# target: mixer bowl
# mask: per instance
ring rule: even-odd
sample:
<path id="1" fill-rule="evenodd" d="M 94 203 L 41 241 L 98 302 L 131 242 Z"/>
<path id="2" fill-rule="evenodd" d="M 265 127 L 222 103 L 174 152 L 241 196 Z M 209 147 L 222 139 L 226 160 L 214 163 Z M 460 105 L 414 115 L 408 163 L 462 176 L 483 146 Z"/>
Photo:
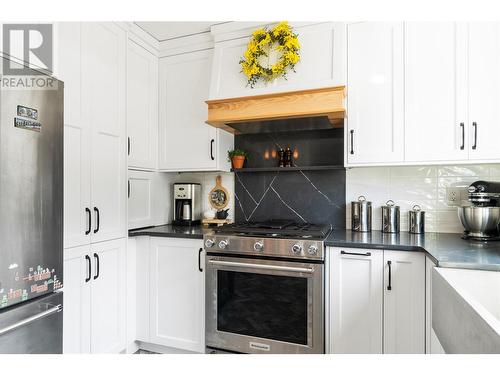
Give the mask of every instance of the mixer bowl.
<path id="1" fill-rule="evenodd" d="M 463 226 L 468 233 L 469 236 L 476 237 L 489 237 L 498 235 L 498 227 L 500 223 L 500 207 L 486 207 L 464 206 L 462 207 L 458 207 L 458 215 Z"/>

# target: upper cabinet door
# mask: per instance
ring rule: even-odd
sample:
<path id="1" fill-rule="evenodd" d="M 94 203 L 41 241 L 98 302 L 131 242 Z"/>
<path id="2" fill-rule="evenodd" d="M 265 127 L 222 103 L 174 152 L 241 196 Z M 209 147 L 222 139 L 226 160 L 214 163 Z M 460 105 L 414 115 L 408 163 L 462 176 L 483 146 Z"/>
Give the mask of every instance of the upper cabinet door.
<path id="1" fill-rule="evenodd" d="M 405 41 L 405 123 L 405 151 L 406 161 L 414 162 L 425 161 L 455 161 L 468 159 L 468 141 L 466 111 L 467 106 L 466 89 L 466 25 L 450 22 L 446 23 L 442 22 L 436 23 L 427 22 L 417 23 L 411 22 L 406 24 Z"/>
<path id="2" fill-rule="evenodd" d="M 469 24 L 469 53 L 468 57 L 469 67 L 469 123 L 470 128 L 469 158 L 477 160 L 500 159 L 500 148 L 497 143 L 500 137 L 500 23 L 495 22 Z"/>
<path id="3" fill-rule="evenodd" d="M 348 122 L 346 151 L 348 164 L 362 164 L 392 162 L 400 162 L 404 160 L 404 76 L 403 23 L 364 22 L 348 25 L 348 100 Z"/>
<path id="4" fill-rule="evenodd" d="M 128 168 L 151 169 L 155 169 L 157 162 L 158 130 L 158 58 L 153 54 L 129 39 L 127 53 L 127 112 L 128 150 Z"/>
<path id="5" fill-rule="evenodd" d="M 81 24 L 72 22 L 66 23 L 57 23 L 54 28 L 55 34 L 55 73 L 58 79 L 64 81 L 64 247 L 68 248 L 83 245 L 90 243 L 90 235 L 89 226 L 91 201 L 90 184 L 90 127 L 88 123 L 82 120 L 81 103 L 81 87 L 82 83 L 81 70 Z"/>
<path id="6" fill-rule="evenodd" d="M 295 67 L 295 72 L 291 71 L 287 74 L 286 79 L 280 78 L 268 83 L 259 81 L 253 89 L 247 85 L 246 76 L 242 73 L 239 62 L 245 51 L 249 40 L 248 36 L 236 39 L 232 38 L 216 43 L 210 91 L 210 98 L 214 99 L 254 95 L 321 87 L 345 85 L 345 23 L 330 23 L 314 24 L 291 24 L 298 36 L 301 47 L 300 53 L 301 59 Z M 270 53 L 270 61 L 276 60 L 274 55 Z"/>
<path id="7" fill-rule="evenodd" d="M 92 242 L 102 241 L 126 236 L 126 202 L 127 198 L 126 183 L 126 144 L 125 140 L 126 128 L 125 118 L 126 42 L 126 34 L 121 28 L 112 23 L 83 23 L 82 28 L 82 101 L 84 120 L 92 127 L 91 147 L 92 151 L 91 164 L 91 174 L 93 223 Z"/>
<path id="8" fill-rule="evenodd" d="M 206 124 L 207 114 L 207 106 L 205 102 L 208 96 L 212 57 L 212 50 L 203 50 L 160 59 L 160 130 L 159 170 L 214 170 L 217 166 L 217 129 Z"/>

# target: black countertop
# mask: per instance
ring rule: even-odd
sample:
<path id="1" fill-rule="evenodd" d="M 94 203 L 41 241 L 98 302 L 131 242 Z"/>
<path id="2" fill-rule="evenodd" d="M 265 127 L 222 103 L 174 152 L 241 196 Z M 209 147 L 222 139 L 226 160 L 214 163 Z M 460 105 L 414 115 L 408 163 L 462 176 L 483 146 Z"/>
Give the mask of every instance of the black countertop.
<path id="1" fill-rule="evenodd" d="M 397 234 L 390 234 L 374 231 L 367 233 L 354 232 L 350 230 L 334 230 L 325 241 L 326 246 L 372 249 L 381 249 L 407 251 L 418 251 L 425 252 L 439 267 L 476 269 L 496 271 L 500 271 L 500 240 L 487 243 L 463 240 L 460 234 L 450 233 L 427 233 L 423 235 L 417 235 L 404 232 Z M 187 227 L 167 225 L 130 230 L 128 236 L 149 236 L 183 238 L 202 239 L 204 234 L 213 234 L 212 229 L 200 225 Z"/>
<path id="2" fill-rule="evenodd" d="M 169 224 L 159 226 L 143 228 L 129 231 L 129 237 L 140 236 L 172 237 L 177 238 L 183 238 L 202 239 L 204 234 L 213 233 L 211 229 L 200 225 L 192 226 L 174 226 Z"/>
<path id="3" fill-rule="evenodd" d="M 440 267 L 475 269 L 500 271 L 500 241 L 480 242 L 462 239 L 461 234 L 451 233 L 427 233 L 423 235 L 417 235 L 404 232 L 397 234 L 390 234 L 374 231 L 367 233 L 354 232 L 350 230 L 336 230 L 331 233 L 325 242 L 326 246 L 374 249 L 381 249 L 407 251 L 423 251 Z"/>

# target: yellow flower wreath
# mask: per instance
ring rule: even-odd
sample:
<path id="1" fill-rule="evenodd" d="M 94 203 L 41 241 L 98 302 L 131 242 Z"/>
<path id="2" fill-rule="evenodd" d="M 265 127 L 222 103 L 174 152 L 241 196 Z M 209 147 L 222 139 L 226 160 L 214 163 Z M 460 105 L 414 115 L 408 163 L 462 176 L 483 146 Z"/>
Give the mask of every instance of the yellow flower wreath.
<path id="1" fill-rule="evenodd" d="M 270 30 L 262 28 L 254 31 L 245 51 L 243 56 L 239 62 L 242 68 L 242 72 L 246 75 L 248 85 L 253 88 L 256 82 L 261 78 L 267 81 L 271 81 L 277 77 L 282 76 L 286 79 L 286 74 L 288 69 L 294 70 L 295 65 L 299 62 L 300 58 L 299 52 L 300 46 L 298 35 L 293 32 L 287 21 L 282 21 Z M 275 48 L 280 52 L 280 56 L 274 65 L 266 67 L 262 66 L 259 62 L 260 56 L 268 56 L 269 52 L 271 48 Z"/>

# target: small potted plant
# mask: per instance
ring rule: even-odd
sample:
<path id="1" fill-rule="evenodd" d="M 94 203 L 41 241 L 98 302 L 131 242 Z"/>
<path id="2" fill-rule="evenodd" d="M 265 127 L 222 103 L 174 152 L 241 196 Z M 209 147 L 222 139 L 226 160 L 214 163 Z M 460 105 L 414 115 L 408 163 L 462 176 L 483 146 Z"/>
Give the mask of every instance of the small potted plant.
<path id="1" fill-rule="evenodd" d="M 231 161 L 233 169 L 240 169 L 242 168 L 245 161 L 248 157 L 248 154 L 244 151 L 239 149 L 235 149 L 231 151 L 228 151 L 228 161 Z"/>

